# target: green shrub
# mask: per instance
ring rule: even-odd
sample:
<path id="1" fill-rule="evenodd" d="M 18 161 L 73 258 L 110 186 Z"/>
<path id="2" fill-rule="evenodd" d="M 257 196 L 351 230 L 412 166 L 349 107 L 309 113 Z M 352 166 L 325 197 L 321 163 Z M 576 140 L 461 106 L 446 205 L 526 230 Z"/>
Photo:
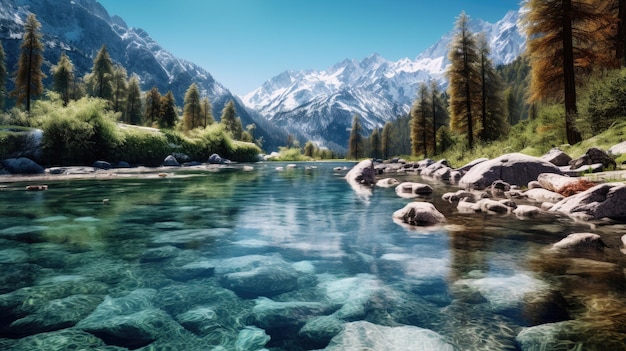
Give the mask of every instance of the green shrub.
<path id="1" fill-rule="evenodd" d="M 157 131 L 153 131 L 131 127 L 125 127 L 120 129 L 121 135 L 121 142 L 112 156 L 115 161 L 125 161 L 132 165 L 158 166 L 162 164 L 164 158 L 171 154 L 172 150 L 166 136 Z"/>
<path id="2" fill-rule="evenodd" d="M 84 98 L 65 107 L 58 106 L 48 101 L 37 101 L 34 115 L 41 119 L 40 123 L 43 130 L 42 147 L 44 161 L 48 164 L 63 165 L 90 164 L 97 160 L 107 160 L 119 144 L 120 140 L 114 120 L 113 114 L 106 112 L 104 100 Z"/>
<path id="3" fill-rule="evenodd" d="M 581 117 L 579 121 L 580 127 L 586 132 L 591 135 L 595 135 L 609 128 L 615 121 L 626 119 L 626 69 L 612 70 L 603 72 L 600 76 L 592 79 L 587 83 L 586 88 L 579 100 L 579 108 Z"/>

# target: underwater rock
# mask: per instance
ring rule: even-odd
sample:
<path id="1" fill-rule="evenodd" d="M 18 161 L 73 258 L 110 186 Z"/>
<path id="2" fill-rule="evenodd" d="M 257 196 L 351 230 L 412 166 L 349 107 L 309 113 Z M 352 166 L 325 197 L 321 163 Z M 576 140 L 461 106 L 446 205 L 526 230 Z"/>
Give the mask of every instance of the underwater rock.
<path id="1" fill-rule="evenodd" d="M 23 263 L 27 261 L 29 257 L 27 253 L 22 250 L 18 249 L 5 249 L 0 251 L 0 264 L 14 264 Z"/>
<path id="2" fill-rule="evenodd" d="M 255 300 L 256 304 L 252 311 L 252 315 L 255 321 L 255 324 L 262 328 L 267 329 L 290 327 L 296 326 L 301 327 L 310 319 L 314 317 L 326 314 L 332 310 L 332 306 L 319 302 L 294 301 L 284 302 L 279 302 L 263 297 Z"/>
<path id="3" fill-rule="evenodd" d="M 202 242 L 213 241 L 216 237 L 220 237 L 231 233 L 233 229 L 225 228 L 199 228 L 197 229 L 184 229 L 168 231 L 162 231 L 153 239 L 153 243 L 160 244 L 169 245 L 184 249 L 189 247 L 191 245 L 197 245 Z"/>
<path id="4" fill-rule="evenodd" d="M 410 326 L 391 327 L 378 325 L 365 321 L 359 321 L 346 324 L 342 332 L 333 338 L 330 343 L 324 350 L 329 351 L 362 350 L 395 351 L 429 351 L 433 350 L 444 351 L 454 351 L 455 349 L 443 336 L 431 330 Z"/>
<path id="5" fill-rule="evenodd" d="M 19 225 L 10 227 L 0 230 L 0 238 L 13 240 L 17 241 L 30 243 L 37 242 L 43 242 L 45 241 L 44 237 L 45 231 L 49 229 L 49 226 L 27 225 Z"/>
<path id="6" fill-rule="evenodd" d="M 62 350 L 91 350 L 114 351 L 122 351 L 127 349 L 118 348 L 114 346 L 108 346 L 99 338 L 89 333 L 75 329 L 65 329 L 57 331 L 37 334 L 17 340 L 12 346 L 10 350 L 15 351 L 39 351 Z"/>
<path id="7" fill-rule="evenodd" d="M 604 183 L 591 188 L 585 191 L 566 198 L 558 202 L 550 208 L 550 212 L 560 212 L 575 217 L 581 218 L 587 220 L 595 220 L 605 218 L 620 220 L 626 219 L 626 184 L 620 183 Z"/>
<path id="8" fill-rule="evenodd" d="M 527 205 L 518 205 L 513 211 L 513 212 L 517 217 L 524 218 L 533 218 L 537 216 L 542 213 L 541 209 L 535 206 Z"/>
<path id="9" fill-rule="evenodd" d="M 238 333 L 237 339 L 235 343 L 235 347 L 236 351 L 252 351 L 259 350 L 263 349 L 266 343 L 270 341 L 270 336 L 266 334 L 264 330 L 253 326 L 247 326 Z"/>
<path id="10" fill-rule="evenodd" d="M 180 254 L 183 250 L 170 245 L 160 247 L 146 250 L 141 254 L 140 258 L 140 262 L 157 262 L 166 260 L 175 257 Z"/>
<path id="11" fill-rule="evenodd" d="M 562 171 L 556 166 L 550 163 L 543 161 L 538 158 L 518 153 L 514 153 L 504 155 L 494 159 L 480 163 L 470 169 L 459 181 L 459 187 L 467 189 L 484 189 L 498 179 L 502 180 L 512 185 L 525 186 L 531 181 L 536 180 L 539 174 L 544 173 L 553 173 L 562 174 Z"/>
<path id="12" fill-rule="evenodd" d="M 353 277 L 338 279 L 332 276 L 325 276 L 319 277 L 324 280 L 318 285 L 324 293 L 327 301 L 336 306 L 341 306 L 338 310 L 333 313 L 334 317 L 344 320 L 354 320 L 364 318 L 368 310 L 369 301 L 374 298 L 379 291 L 383 290 L 384 285 L 374 275 L 368 274 L 358 274 Z"/>
<path id="13" fill-rule="evenodd" d="M 429 195 L 433 193 L 433 189 L 430 185 L 421 183 L 405 182 L 398 185 L 395 189 L 396 194 L 401 197 L 406 198 L 415 198 L 421 195 Z"/>
<path id="14" fill-rule="evenodd" d="M 602 251 L 606 246 L 601 239 L 600 235 L 591 233 L 574 233 L 567 236 L 567 237 L 556 243 L 551 248 L 555 250 L 580 251 L 584 251 L 593 250 Z"/>
<path id="15" fill-rule="evenodd" d="M 333 316 L 320 316 L 308 320 L 298 333 L 299 336 L 306 339 L 310 342 L 314 342 L 326 345 L 334 337 L 342 331 L 345 322 Z"/>
<path id="16" fill-rule="evenodd" d="M 428 226 L 438 224 L 445 221 L 444 215 L 436 209 L 432 203 L 424 202 L 411 202 L 401 209 L 394 212 L 393 214 L 393 218 L 407 224 L 414 226 Z"/>
<path id="17" fill-rule="evenodd" d="M 62 329 L 70 327 L 74 325 L 87 316 L 102 302 L 103 297 L 99 296 L 78 294 L 65 298 L 51 301 L 44 305 L 32 314 L 17 320 L 10 324 L 8 328 L 8 333 L 17 336 L 30 335 Z"/>
<path id="18" fill-rule="evenodd" d="M 525 351 L 548 350 L 623 350 L 626 343 L 626 335 L 622 333 L 612 330 L 605 324 L 594 325 L 593 322 L 569 321 L 554 323 L 549 323 L 522 329 L 516 337 L 520 350 Z M 590 334 L 590 330 L 595 331 Z"/>
<path id="19" fill-rule="evenodd" d="M 232 290 L 241 296 L 248 297 L 266 296 L 270 297 L 282 293 L 290 291 L 296 288 L 299 274 L 291 265 L 278 256 L 249 255 L 245 256 L 232 258 L 216 262 L 215 272 L 220 276 L 220 283 L 224 287 Z"/>

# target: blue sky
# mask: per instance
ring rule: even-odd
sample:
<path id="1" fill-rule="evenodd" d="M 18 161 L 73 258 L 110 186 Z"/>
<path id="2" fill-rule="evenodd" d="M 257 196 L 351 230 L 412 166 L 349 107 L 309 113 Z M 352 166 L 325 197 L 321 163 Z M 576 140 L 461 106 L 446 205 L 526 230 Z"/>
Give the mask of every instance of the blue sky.
<path id="1" fill-rule="evenodd" d="M 265 81 L 286 70 L 324 69 L 345 59 L 362 59 L 374 53 L 393 61 L 406 57 L 413 58 L 433 44 L 445 33 L 453 28 L 455 19 L 462 10 L 472 17 L 494 23 L 503 17 L 507 11 L 519 9 L 519 0 L 267 0 L 98 0 L 110 14 L 122 17 L 130 27 L 142 28 L 164 48 L 179 57 L 198 64 L 209 71 L 215 79 L 236 94 L 243 95 L 258 87 Z"/>

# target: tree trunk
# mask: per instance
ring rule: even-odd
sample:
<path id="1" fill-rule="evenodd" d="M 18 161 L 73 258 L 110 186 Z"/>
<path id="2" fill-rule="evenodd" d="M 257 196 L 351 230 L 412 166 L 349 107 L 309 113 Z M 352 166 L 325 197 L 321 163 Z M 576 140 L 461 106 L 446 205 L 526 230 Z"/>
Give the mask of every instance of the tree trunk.
<path id="1" fill-rule="evenodd" d="M 471 92 L 470 81 L 470 71 L 468 59 L 467 49 L 468 48 L 464 47 L 464 77 L 465 81 L 466 115 L 467 122 L 468 142 L 468 146 L 470 150 L 473 149 L 473 121 L 471 110 L 472 109 L 470 96 Z"/>
<path id="2" fill-rule="evenodd" d="M 564 88 L 565 122 L 567 140 L 570 145 L 574 145 L 582 140 L 581 136 L 575 126 L 575 118 L 577 114 L 576 93 L 575 81 L 574 60 L 572 37 L 572 20 L 571 16 L 572 10 L 572 5 L 571 0 L 562 0 L 563 24 L 562 22 L 563 33 L 562 37 L 563 43 L 563 66 Z"/>

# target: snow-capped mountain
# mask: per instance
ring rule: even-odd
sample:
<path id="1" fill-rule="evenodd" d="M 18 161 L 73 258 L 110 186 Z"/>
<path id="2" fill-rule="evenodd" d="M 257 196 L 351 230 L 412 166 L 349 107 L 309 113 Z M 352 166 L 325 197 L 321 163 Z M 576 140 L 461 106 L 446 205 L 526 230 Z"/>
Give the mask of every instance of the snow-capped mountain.
<path id="1" fill-rule="evenodd" d="M 203 96 L 208 96 L 213 106 L 215 116 L 218 120 L 224 105 L 233 98 L 237 111 L 244 125 L 252 123 L 257 124 L 256 137 L 262 136 L 269 150 L 285 144 L 288 135 L 282 130 L 277 128 L 253 111 L 249 111 L 238 98 L 213 78 L 209 72 L 193 63 L 179 59 L 164 49 L 142 29 L 128 27 L 121 17 L 110 16 L 104 7 L 95 0 L 0 0 L 0 38 L 5 48 L 7 69 L 12 72 L 16 65 L 23 32 L 23 23 L 29 12 L 34 13 L 41 24 L 41 31 L 45 47 L 44 52 L 44 65 L 42 69 L 49 77 L 45 83 L 48 87 L 51 78 L 50 68 L 57 63 L 61 52 L 65 52 L 73 62 L 76 76 L 81 77 L 92 70 L 94 56 L 105 44 L 112 60 L 126 69 L 129 75 L 136 74 L 140 80 L 142 90 L 146 91 L 156 86 L 163 95 L 169 90 L 173 92 L 179 106 L 183 104 L 185 92 L 193 82 L 197 84 Z M 8 85 L 9 91 L 14 88 Z"/>
<path id="2" fill-rule="evenodd" d="M 278 125 L 301 133 L 305 139 L 314 141 L 321 145 L 336 149 L 345 149 L 348 138 L 353 115 L 358 114 L 365 130 L 369 132 L 376 127 L 381 127 L 385 122 L 408 112 L 415 98 L 419 83 L 433 79 L 444 85 L 445 71 L 448 61 L 447 56 L 448 48 L 454 34 L 452 29 L 432 46 L 412 60 L 407 58 L 393 62 L 374 54 L 360 61 L 354 60 L 346 60 L 322 71 L 287 71 L 267 81 L 260 87 L 244 96 L 244 103 Z M 494 25 L 479 19 L 471 20 L 470 27 L 474 33 L 484 33 L 491 48 L 493 61 L 497 64 L 509 63 L 519 56 L 525 49 L 525 38 L 519 31 L 518 24 L 520 13 L 512 11 Z"/>

